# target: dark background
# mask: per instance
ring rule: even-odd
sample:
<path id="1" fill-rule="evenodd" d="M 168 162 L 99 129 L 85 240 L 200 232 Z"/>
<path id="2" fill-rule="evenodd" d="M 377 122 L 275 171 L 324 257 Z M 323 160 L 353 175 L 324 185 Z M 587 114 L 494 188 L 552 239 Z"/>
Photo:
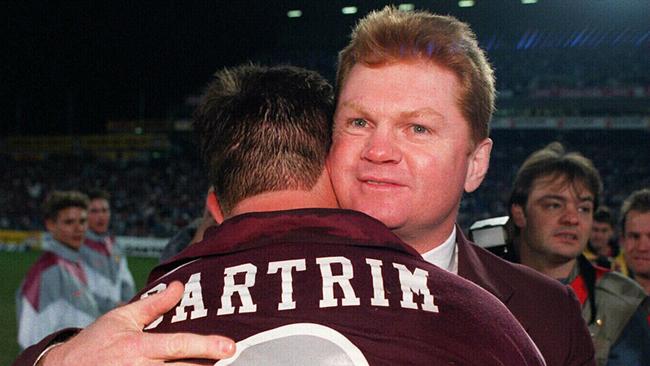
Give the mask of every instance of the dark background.
<path id="1" fill-rule="evenodd" d="M 220 68 L 251 60 L 264 63 L 286 62 L 317 69 L 332 80 L 338 50 L 344 46 L 352 26 L 371 9 L 381 8 L 387 1 L 267 1 L 231 0 L 227 1 L 91 1 L 87 2 L 21 1 L 3 3 L 6 25 L 3 35 L 0 135 L 39 134 L 76 134 L 103 133 L 107 120 L 166 119 L 188 116 L 187 97 L 198 94 L 213 72 Z M 436 1 L 411 1 L 417 9 L 425 9 L 444 14 L 452 14 L 470 23 L 485 48 L 515 48 L 518 38 L 527 31 L 542 30 L 561 33 L 598 29 L 604 32 L 635 34 L 647 50 L 650 40 L 637 36 L 649 31 L 650 0 L 541 0 L 536 4 L 524 5 L 518 0 L 476 0 L 473 8 L 459 8 L 457 1 Z M 359 12 L 353 15 L 341 15 L 341 6 L 357 5 Z M 290 19 L 285 15 L 289 9 L 302 9 L 302 18 Z M 507 72 L 497 67 L 497 76 Z"/>

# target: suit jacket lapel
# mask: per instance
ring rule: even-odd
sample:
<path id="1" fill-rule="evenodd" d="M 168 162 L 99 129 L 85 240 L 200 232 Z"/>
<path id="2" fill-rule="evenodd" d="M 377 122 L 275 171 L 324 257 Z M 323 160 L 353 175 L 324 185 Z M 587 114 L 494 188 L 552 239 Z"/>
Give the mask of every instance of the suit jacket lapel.
<path id="1" fill-rule="evenodd" d="M 505 304 L 509 301 L 514 292 L 514 288 L 509 284 L 508 278 L 503 278 L 504 274 L 499 271 L 497 267 L 488 269 L 485 262 L 481 259 L 477 250 L 481 250 L 469 241 L 464 235 L 461 229 L 457 226 L 458 264 L 458 274 L 462 277 L 478 285 L 492 294 Z M 480 255 L 487 255 L 482 253 Z"/>

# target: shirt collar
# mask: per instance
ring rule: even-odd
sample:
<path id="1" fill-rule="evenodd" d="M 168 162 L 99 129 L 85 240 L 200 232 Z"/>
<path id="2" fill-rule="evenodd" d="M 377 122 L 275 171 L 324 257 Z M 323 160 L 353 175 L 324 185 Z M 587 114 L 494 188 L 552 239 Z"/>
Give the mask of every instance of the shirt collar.
<path id="1" fill-rule="evenodd" d="M 102 241 L 107 237 L 110 235 L 108 233 L 100 234 L 95 232 L 91 230 L 87 230 L 86 233 L 85 237 L 93 241 Z"/>
<path id="2" fill-rule="evenodd" d="M 43 237 L 42 245 L 42 249 L 48 251 L 52 252 L 57 255 L 67 260 L 74 262 L 78 262 L 80 259 L 79 252 L 70 248 L 64 244 L 54 239 L 50 233 L 46 233 Z"/>
<path id="3" fill-rule="evenodd" d="M 458 273 L 458 264 L 457 253 L 458 251 L 456 243 L 456 227 L 454 227 L 448 238 L 440 245 L 429 251 L 422 254 L 422 256 L 426 261 L 439 267 L 449 272 L 456 274 Z"/>

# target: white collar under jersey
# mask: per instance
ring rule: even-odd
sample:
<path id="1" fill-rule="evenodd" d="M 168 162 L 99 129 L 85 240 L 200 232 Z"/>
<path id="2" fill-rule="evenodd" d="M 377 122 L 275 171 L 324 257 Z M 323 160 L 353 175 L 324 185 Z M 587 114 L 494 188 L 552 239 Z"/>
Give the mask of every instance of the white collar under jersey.
<path id="1" fill-rule="evenodd" d="M 422 254 L 422 256 L 426 261 L 439 267 L 449 272 L 456 274 L 458 273 L 458 251 L 456 243 L 456 227 L 454 227 L 449 237 L 440 245 L 429 251 Z"/>

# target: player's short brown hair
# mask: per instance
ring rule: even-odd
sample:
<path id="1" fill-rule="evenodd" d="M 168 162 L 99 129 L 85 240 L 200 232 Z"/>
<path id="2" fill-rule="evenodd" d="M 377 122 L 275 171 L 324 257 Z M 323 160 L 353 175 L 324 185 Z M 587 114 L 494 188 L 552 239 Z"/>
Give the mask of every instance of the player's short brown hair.
<path id="1" fill-rule="evenodd" d="M 228 213 L 236 203 L 248 197 L 265 192 L 291 189 L 310 190 L 323 172 L 326 157 L 331 143 L 331 124 L 334 108 L 333 87 L 316 72 L 290 66 L 265 67 L 249 64 L 237 67 L 223 69 L 215 74 L 215 79 L 208 86 L 194 114 L 194 126 L 199 138 L 201 154 L 207 165 L 210 180 L 215 188 L 224 212 Z"/>
<path id="2" fill-rule="evenodd" d="M 641 213 L 645 213 L 650 212 L 650 188 L 645 188 L 632 192 L 624 201 L 621 207 L 621 231 L 625 236 L 625 226 L 627 215 L 630 211 L 636 211 Z"/>
<path id="3" fill-rule="evenodd" d="M 56 220 L 60 211 L 70 207 L 77 207 L 86 210 L 88 209 L 89 201 L 88 197 L 84 194 L 78 191 L 53 191 L 45 199 L 42 210 L 45 220 Z"/>
<path id="4" fill-rule="evenodd" d="M 484 52 L 478 45 L 475 35 L 467 24 L 451 16 L 435 15 L 425 11 L 403 12 L 392 6 L 387 6 L 380 11 L 373 11 L 359 21 L 352 33 L 350 42 L 339 54 L 337 76 L 337 94 L 341 91 L 351 70 L 355 64 L 360 63 L 371 67 L 384 65 L 402 61 L 428 60 L 455 73 L 460 85 L 461 91 L 458 97 L 458 105 L 469 125 L 473 142 L 476 143 L 489 136 L 489 124 L 495 108 L 495 91 L 493 71 Z"/>
<path id="5" fill-rule="evenodd" d="M 583 184 L 592 194 L 594 198 L 594 208 L 597 208 L 602 190 L 602 183 L 599 172 L 594 166 L 592 161 L 578 152 L 566 152 L 564 146 L 558 142 L 553 142 L 545 147 L 532 153 L 524 162 L 518 171 L 516 175 L 510 197 L 509 207 L 515 204 L 525 207 L 531 190 L 534 183 L 538 178 L 548 177 L 554 179 L 563 179 L 569 184 Z"/>
<path id="6" fill-rule="evenodd" d="M 88 199 L 91 201 L 97 199 L 103 199 L 109 202 L 111 197 L 109 192 L 105 190 L 101 189 L 92 189 L 87 192 Z"/>

